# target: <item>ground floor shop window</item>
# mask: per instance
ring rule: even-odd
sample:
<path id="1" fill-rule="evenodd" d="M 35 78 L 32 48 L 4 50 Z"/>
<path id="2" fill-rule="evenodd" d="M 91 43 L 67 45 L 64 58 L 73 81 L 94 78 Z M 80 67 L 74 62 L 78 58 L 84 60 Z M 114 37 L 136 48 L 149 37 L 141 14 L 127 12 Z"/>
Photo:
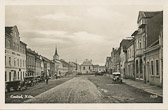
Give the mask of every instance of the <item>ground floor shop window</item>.
<path id="1" fill-rule="evenodd" d="M 156 75 L 159 75 L 159 63 L 157 59 L 156 62 Z"/>
<path id="2" fill-rule="evenodd" d="M 19 71 L 18 73 L 18 80 L 19 78 Z"/>
<path id="3" fill-rule="evenodd" d="M 138 60 L 136 60 L 136 78 L 138 78 Z"/>
<path id="4" fill-rule="evenodd" d="M 11 81 L 11 72 L 9 72 L 9 81 Z"/>
<path id="5" fill-rule="evenodd" d="M 151 61 L 151 74 L 154 75 L 153 66 L 153 61 Z"/>
<path id="6" fill-rule="evenodd" d="M 7 72 L 5 70 L 5 81 L 7 81 Z"/>
<path id="7" fill-rule="evenodd" d="M 17 75 L 16 77 L 16 71 L 14 71 L 14 75 L 13 80 L 16 80 Z"/>

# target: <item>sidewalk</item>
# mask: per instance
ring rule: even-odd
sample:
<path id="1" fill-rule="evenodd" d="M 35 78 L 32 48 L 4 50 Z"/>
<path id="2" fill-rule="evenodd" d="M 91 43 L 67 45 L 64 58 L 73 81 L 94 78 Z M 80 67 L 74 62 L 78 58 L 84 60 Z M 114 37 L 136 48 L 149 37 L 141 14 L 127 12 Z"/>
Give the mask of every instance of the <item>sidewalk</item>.
<path id="1" fill-rule="evenodd" d="M 153 86 L 149 84 L 144 84 L 143 82 L 135 81 L 134 81 L 130 79 L 123 79 L 123 82 L 128 85 L 132 86 L 136 88 L 141 89 L 145 91 L 159 96 L 163 97 L 163 88 L 155 86 Z"/>

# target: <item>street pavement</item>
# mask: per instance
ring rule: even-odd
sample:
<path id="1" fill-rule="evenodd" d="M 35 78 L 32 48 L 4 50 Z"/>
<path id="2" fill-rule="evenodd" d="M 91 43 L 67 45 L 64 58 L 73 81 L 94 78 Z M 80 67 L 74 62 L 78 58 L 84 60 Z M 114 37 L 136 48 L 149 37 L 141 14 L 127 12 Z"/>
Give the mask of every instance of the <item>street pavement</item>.
<path id="1" fill-rule="evenodd" d="M 110 78 L 106 76 L 100 76 L 87 75 L 83 76 L 78 76 L 51 89 L 38 95 L 31 99 L 25 101 L 25 103 L 161 103 L 162 101 L 162 97 L 157 96 L 157 97 L 152 94 L 136 88 L 125 84 L 112 84 L 111 78 Z"/>
<path id="2" fill-rule="evenodd" d="M 144 84 L 144 82 L 134 81 L 130 79 L 123 79 L 123 81 L 124 83 L 139 89 L 141 89 L 145 91 L 156 95 L 159 96 L 163 97 L 163 89 L 160 87 L 155 86 L 148 84 L 150 83 Z"/>
<path id="3" fill-rule="evenodd" d="M 24 102 L 37 103 L 97 103 L 101 101 L 101 94 L 99 90 L 97 88 L 92 82 L 87 79 L 87 77 L 76 77 L 64 83 L 41 94 L 37 96 L 36 97 L 26 101 Z"/>

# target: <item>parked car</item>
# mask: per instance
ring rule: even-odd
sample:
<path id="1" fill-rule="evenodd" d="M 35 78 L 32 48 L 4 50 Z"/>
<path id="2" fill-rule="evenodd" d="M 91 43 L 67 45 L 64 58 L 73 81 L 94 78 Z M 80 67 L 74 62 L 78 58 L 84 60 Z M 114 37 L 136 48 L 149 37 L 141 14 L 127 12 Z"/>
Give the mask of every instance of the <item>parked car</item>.
<path id="1" fill-rule="evenodd" d="M 82 72 L 79 72 L 76 74 L 81 75 L 82 75 Z"/>
<path id="2" fill-rule="evenodd" d="M 113 78 L 112 77 L 113 83 L 122 83 L 121 73 L 119 72 L 114 72 L 113 74 L 112 72 Z"/>
<path id="3" fill-rule="evenodd" d="M 26 84 L 26 85 L 30 87 L 30 86 L 34 86 L 36 83 L 36 79 L 33 77 L 25 77 L 24 80 Z"/>
<path id="4" fill-rule="evenodd" d="M 16 91 L 18 90 L 23 91 L 21 90 L 27 89 L 27 87 L 24 81 L 18 80 L 16 81 L 10 81 L 5 83 L 6 88 L 6 92 L 10 92 L 11 90 L 12 89 Z"/>
<path id="5" fill-rule="evenodd" d="M 95 73 L 95 77 L 97 75 L 102 75 L 104 74 L 100 71 L 96 71 Z"/>
<path id="6" fill-rule="evenodd" d="M 36 78 L 37 82 L 42 82 L 42 76 L 37 76 Z"/>

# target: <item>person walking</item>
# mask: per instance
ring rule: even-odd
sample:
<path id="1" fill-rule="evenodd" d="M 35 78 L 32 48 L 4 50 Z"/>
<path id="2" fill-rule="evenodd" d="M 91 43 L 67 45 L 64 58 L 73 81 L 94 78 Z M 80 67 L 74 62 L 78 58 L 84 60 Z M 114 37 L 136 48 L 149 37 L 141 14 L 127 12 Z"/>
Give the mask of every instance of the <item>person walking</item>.
<path id="1" fill-rule="evenodd" d="M 47 70 L 46 79 L 46 84 L 48 84 L 49 76 L 49 70 Z"/>

